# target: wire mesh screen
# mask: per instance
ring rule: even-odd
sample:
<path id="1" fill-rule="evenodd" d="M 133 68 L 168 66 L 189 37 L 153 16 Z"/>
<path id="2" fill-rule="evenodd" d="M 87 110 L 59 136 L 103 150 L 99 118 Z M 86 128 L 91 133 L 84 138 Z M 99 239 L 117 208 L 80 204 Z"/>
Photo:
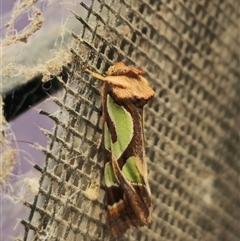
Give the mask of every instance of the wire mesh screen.
<path id="1" fill-rule="evenodd" d="M 40 147 L 46 156 L 44 168 L 36 167 L 42 173 L 39 192 L 32 203 L 26 203 L 30 212 L 28 220 L 21 221 L 25 227 L 25 236 L 20 240 L 113 240 L 107 225 L 105 197 L 104 187 L 102 183 L 104 161 L 98 158 L 101 135 L 101 115 L 100 82 L 86 74 L 79 65 L 79 60 L 95 72 L 102 74 L 112 65 L 118 61 L 143 69 L 150 85 L 156 93 L 154 98 L 145 106 L 145 123 L 146 153 L 153 206 L 152 223 L 145 227 L 130 230 L 118 240 L 205 241 L 237 241 L 239 233 L 239 188 L 238 177 L 239 173 L 238 158 L 239 139 L 237 121 L 239 117 L 239 96 L 238 41 L 239 5 L 238 1 L 177 1 L 165 0 L 99 1 L 93 0 L 85 3 L 81 2 L 83 14 L 73 13 L 79 21 L 79 33 L 72 33 L 73 42 L 70 48 L 75 60 L 68 67 L 68 82 L 62 82 L 63 90 L 62 97 L 51 97 L 59 107 L 59 112 L 49 114 L 42 109 L 41 113 L 54 121 L 55 127 L 51 132 L 43 130 L 49 138 L 49 146 Z"/>

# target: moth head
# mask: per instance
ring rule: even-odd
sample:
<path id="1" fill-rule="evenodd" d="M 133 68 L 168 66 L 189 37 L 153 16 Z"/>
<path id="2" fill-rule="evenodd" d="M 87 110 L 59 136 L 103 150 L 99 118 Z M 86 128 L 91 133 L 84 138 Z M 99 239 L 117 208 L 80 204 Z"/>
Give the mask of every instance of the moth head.
<path id="1" fill-rule="evenodd" d="M 109 68 L 106 73 L 107 76 L 114 75 L 115 75 L 115 73 L 119 70 L 120 70 L 125 67 L 126 67 L 124 63 L 122 62 L 117 62 L 117 63 L 110 67 Z"/>

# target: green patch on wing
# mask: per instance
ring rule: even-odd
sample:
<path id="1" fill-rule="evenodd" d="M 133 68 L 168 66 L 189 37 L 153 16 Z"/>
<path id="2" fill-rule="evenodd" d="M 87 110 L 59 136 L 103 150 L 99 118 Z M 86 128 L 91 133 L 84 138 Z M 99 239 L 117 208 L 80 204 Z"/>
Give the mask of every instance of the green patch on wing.
<path id="1" fill-rule="evenodd" d="M 139 171 L 137 167 L 136 161 L 137 161 L 135 157 L 129 157 L 123 167 L 122 170 L 123 173 L 125 178 L 130 181 L 130 182 L 135 183 L 145 184 L 144 180 Z"/>
<path id="2" fill-rule="evenodd" d="M 111 149 L 112 153 L 116 160 L 120 159 L 119 158 L 126 149 L 130 142 L 133 136 L 133 122 L 131 114 L 122 106 L 116 104 L 110 95 L 108 95 L 107 98 L 107 110 L 110 117 L 114 125 L 116 132 L 117 137 L 117 141 L 115 143 L 111 143 Z M 107 142 L 107 140 L 104 141 Z"/>
<path id="3" fill-rule="evenodd" d="M 105 164 L 104 174 L 105 184 L 108 187 L 114 186 L 114 185 L 116 186 L 117 184 L 117 187 L 119 182 L 117 178 L 118 177 L 116 177 L 111 164 L 110 162 L 109 162 Z"/>

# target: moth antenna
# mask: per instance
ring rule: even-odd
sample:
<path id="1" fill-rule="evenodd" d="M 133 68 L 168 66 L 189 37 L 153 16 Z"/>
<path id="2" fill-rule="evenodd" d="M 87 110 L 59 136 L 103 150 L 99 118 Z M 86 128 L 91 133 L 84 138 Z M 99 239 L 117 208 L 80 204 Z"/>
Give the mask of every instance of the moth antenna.
<path id="1" fill-rule="evenodd" d="M 105 82 L 107 82 L 106 78 L 99 74 L 92 71 L 85 67 L 83 69 L 90 74 L 95 78 L 101 80 Z"/>

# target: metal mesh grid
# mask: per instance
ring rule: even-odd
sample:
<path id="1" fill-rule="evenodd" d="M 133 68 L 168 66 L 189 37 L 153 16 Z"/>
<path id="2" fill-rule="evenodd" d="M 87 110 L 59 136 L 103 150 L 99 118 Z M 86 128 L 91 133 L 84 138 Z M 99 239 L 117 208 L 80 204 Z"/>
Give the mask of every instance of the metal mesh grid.
<path id="1" fill-rule="evenodd" d="M 132 1 L 92 1 L 88 4 L 80 3 L 87 14 L 84 18 L 75 13 L 83 30 L 81 35 L 73 34 L 74 42 L 72 52 L 96 72 L 103 73 L 111 65 L 119 61 L 142 68 L 146 71 L 145 77 L 156 92 L 156 97 L 146 106 L 146 151 L 149 168 L 149 177 L 153 203 L 153 222 L 147 227 L 127 232 L 120 240 L 203 241 L 217 241 L 238 240 L 239 211 L 238 182 L 239 168 L 237 164 L 239 139 L 237 121 L 239 114 L 238 80 L 239 76 L 238 63 L 238 26 L 239 16 L 237 1 L 182 1 L 134 0 Z M 26 231 L 23 240 L 111 240 L 107 226 L 104 199 L 104 191 L 101 183 L 103 168 L 103 161 L 97 159 L 97 148 L 101 132 L 101 105 L 99 95 L 99 82 L 84 74 L 77 62 L 68 67 L 69 80 L 66 84 L 62 83 L 64 88 L 62 98 L 52 98 L 59 107 L 59 113 L 40 112 L 55 121 L 55 129 L 51 132 L 44 130 L 51 140 L 47 148 L 40 148 L 47 154 L 44 169 L 37 167 L 42 173 L 39 193 L 32 204 L 27 203 L 31 210 L 29 220 L 23 222 Z"/>

